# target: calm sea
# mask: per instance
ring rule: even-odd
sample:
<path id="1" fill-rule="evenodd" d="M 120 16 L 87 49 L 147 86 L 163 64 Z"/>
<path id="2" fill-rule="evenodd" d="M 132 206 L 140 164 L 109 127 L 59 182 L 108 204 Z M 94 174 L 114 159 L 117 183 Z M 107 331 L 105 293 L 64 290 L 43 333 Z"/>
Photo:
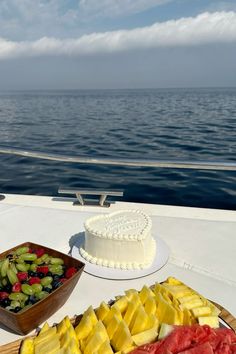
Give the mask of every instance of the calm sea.
<path id="1" fill-rule="evenodd" d="M 120 90 L 97 90 L 10 92 L 0 93 L 0 146 L 5 147 L 12 147 L 76 156 L 147 159 L 176 159 L 236 162 L 236 89 L 174 89 Z M 217 208 L 236 209 L 236 172 L 180 170 L 97 166 L 46 161 L 0 154 L 0 192 L 26 194 L 57 195 L 58 186 L 99 188 L 110 189 L 115 188 L 124 189 L 124 200 L 166 204 Z"/>

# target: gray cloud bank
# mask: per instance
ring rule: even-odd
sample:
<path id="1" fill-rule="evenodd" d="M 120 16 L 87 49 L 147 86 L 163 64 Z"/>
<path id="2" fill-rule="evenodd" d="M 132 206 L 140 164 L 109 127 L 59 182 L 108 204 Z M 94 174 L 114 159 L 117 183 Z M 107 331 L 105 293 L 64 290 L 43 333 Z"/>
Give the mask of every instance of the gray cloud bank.
<path id="1" fill-rule="evenodd" d="M 194 17 L 183 18 L 176 20 L 172 20 L 160 23 L 156 23 L 151 26 L 129 30 L 122 30 L 100 33 L 94 33 L 77 38 L 67 39 L 61 39 L 45 37 L 34 41 L 24 41 L 14 42 L 0 37 L 0 59 L 19 58 L 24 58 L 38 56 L 82 56 L 122 52 L 133 50 L 140 50 L 153 48 L 166 47 L 192 46 L 208 44 L 236 42 L 236 12 L 231 11 L 227 12 L 221 11 L 212 13 L 206 12 Z"/>

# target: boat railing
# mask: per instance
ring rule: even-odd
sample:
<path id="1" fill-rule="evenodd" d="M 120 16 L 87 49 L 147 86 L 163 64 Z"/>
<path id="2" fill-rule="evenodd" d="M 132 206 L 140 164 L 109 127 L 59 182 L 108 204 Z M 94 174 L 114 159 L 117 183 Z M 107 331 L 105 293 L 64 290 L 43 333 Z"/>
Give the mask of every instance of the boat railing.
<path id="1" fill-rule="evenodd" d="M 100 165 L 130 167 L 140 167 L 163 168 L 180 169 L 203 170 L 236 171 L 236 162 L 212 161 L 197 161 L 175 160 L 160 160 L 154 159 L 150 160 L 146 159 L 145 160 L 139 159 L 124 159 L 114 158 L 96 157 L 72 156 L 57 154 L 46 153 L 37 151 L 17 149 L 18 148 L 8 148 L 0 147 L 0 154 L 7 154 L 20 156 L 30 158 L 47 160 L 70 163 L 74 163 Z M 90 203 L 90 205 L 94 205 L 94 199 L 85 199 L 83 195 L 99 196 L 98 202 L 97 204 L 101 206 L 107 206 L 111 205 L 106 200 L 107 196 L 123 196 L 123 190 L 113 190 L 83 189 L 81 188 L 77 189 L 64 187 L 60 187 L 57 193 L 68 194 L 74 194 L 77 199 L 74 204 L 84 205 Z M 5 197 L 0 195 L 0 201 L 2 199 Z"/>
<path id="2" fill-rule="evenodd" d="M 150 159 L 141 160 L 143 159 L 123 159 L 117 158 L 95 157 L 73 156 L 64 155 L 60 154 L 54 154 L 41 152 L 37 151 L 25 150 L 13 148 L 0 148 L 0 154 L 6 154 L 15 155 L 24 157 L 40 159 L 71 163 L 91 164 L 98 165 L 124 166 L 137 167 L 148 167 L 161 168 L 184 169 L 213 170 L 230 171 L 236 171 L 236 162 L 214 161 L 192 161 L 172 159 L 168 160 Z"/>

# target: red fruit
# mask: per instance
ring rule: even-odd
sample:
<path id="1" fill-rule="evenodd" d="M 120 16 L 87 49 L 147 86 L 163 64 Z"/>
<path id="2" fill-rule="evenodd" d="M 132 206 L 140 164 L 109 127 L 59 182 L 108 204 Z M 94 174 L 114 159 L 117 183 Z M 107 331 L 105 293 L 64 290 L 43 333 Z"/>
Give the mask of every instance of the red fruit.
<path id="1" fill-rule="evenodd" d="M 26 280 L 27 280 L 28 276 L 28 273 L 26 272 L 18 272 L 17 275 L 18 279 L 20 282 Z"/>
<path id="2" fill-rule="evenodd" d="M 62 283 L 64 283 L 68 280 L 65 278 L 61 278 L 60 281 Z"/>
<path id="3" fill-rule="evenodd" d="M 78 270 L 74 267 L 71 267 L 67 269 L 65 273 L 65 276 L 67 279 L 72 277 L 77 271 Z"/>
<path id="4" fill-rule="evenodd" d="M 28 253 L 33 253 L 33 250 L 30 248 L 29 247 Z"/>
<path id="5" fill-rule="evenodd" d="M 38 274 L 39 273 L 43 273 L 45 276 L 49 271 L 49 267 L 47 266 L 38 266 L 37 269 Z"/>
<path id="6" fill-rule="evenodd" d="M 41 279 L 38 277 L 31 277 L 28 282 L 29 285 L 38 284 L 40 284 L 41 283 Z"/>
<path id="7" fill-rule="evenodd" d="M 21 290 L 21 283 L 20 282 L 16 282 L 12 287 L 12 292 L 20 292 Z"/>
<path id="8" fill-rule="evenodd" d="M 42 248 L 37 249 L 35 251 L 35 253 L 39 259 L 41 257 L 45 254 L 45 250 Z"/>
<path id="9" fill-rule="evenodd" d="M 9 293 L 3 291 L 1 292 L 0 293 L 0 300 L 1 300 L 5 299 L 9 297 Z"/>

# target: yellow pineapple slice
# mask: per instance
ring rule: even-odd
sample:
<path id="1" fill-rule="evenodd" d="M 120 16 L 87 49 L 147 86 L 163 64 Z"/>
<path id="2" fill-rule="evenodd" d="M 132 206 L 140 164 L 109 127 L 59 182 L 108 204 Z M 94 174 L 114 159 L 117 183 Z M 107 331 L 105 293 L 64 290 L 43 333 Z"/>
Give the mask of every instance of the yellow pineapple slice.
<path id="1" fill-rule="evenodd" d="M 203 303 L 201 299 L 199 297 L 198 299 L 187 302 L 182 303 L 179 307 L 180 307 L 181 310 L 185 309 L 185 308 L 189 310 L 199 307 L 203 306 Z"/>
<path id="2" fill-rule="evenodd" d="M 50 339 L 35 343 L 35 349 L 34 347 L 35 353 L 36 354 L 42 354 L 49 353 L 51 354 L 55 352 L 60 350 L 60 344 L 59 335 L 55 333 Z"/>
<path id="3" fill-rule="evenodd" d="M 135 318 L 134 323 L 132 327 L 130 327 L 131 329 L 131 334 L 134 335 L 138 333 L 142 332 L 146 329 L 147 329 L 148 320 L 149 318 L 146 312 L 145 311 L 143 306 L 139 306 L 135 314 Z"/>
<path id="4" fill-rule="evenodd" d="M 162 322 L 169 324 L 179 324 L 179 320 L 178 313 L 174 307 L 173 305 L 168 302 L 163 298 L 162 294 L 156 294 L 157 306 L 157 317 L 161 323 Z"/>
<path id="5" fill-rule="evenodd" d="M 63 319 L 57 326 L 57 333 L 58 333 L 60 337 L 67 331 L 67 327 Z"/>
<path id="6" fill-rule="evenodd" d="M 113 347 L 116 351 L 123 350 L 124 350 L 132 346 L 133 345 L 133 341 L 131 335 L 131 334 L 127 325 L 124 321 L 121 321 L 116 332 L 115 333 L 111 341 L 111 343 Z"/>
<path id="7" fill-rule="evenodd" d="M 99 307 L 100 308 L 96 309 L 96 314 L 98 318 L 98 319 L 104 321 L 102 320 L 106 317 L 110 310 L 110 306 L 109 306 L 104 302 L 102 302 Z"/>
<path id="8" fill-rule="evenodd" d="M 187 302 L 192 301 L 199 299 L 199 295 L 195 293 L 195 294 L 185 296 L 181 297 L 178 298 L 178 301 L 182 304 Z"/>
<path id="9" fill-rule="evenodd" d="M 155 296 L 154 292 L 147 286 L 145 284 L 139 293 L 139 296 L 142 303 L 143 304 L 145 303 L 148 297 L 153 297 Z"/>
<path id="10" fill-rule="evenodd" d="M 112 339 L 115 332 L 117 331 L 119 324 L 121 321 L 115 314 L 114 316 L 109 323 L 107 327 L 107 333 L 110 340 Z"/>
<path id="11" fill-rule="evenodd" d="M 68 347 L 70 342 L 71 342 L 71 338 L 68 332 L 66 332 L 61 336 L 60 340 L 60 344 L 61 348 L 66 348 Z"/>
<path id="12" fill-rule="evenodd" d="M 123 296 L 119 298 L 115 303 L 116 305 L 119 309 L 121 313 L 124 313 L 126 311 L 128 304 L 128 298 L 125 296 Z"/>
<path id="13" fill-rule="evenodd" d="M 112 319 L 114 316 L 115 314 L 121 321 L 122 319 L 122 315 L 119 308 L 116 304 L 115 302 L 115 304 L 111 306 L 110 310 L 107 315 L 103 320 L 104 325 L 107 327 L 109 323 Z"/>
<path id="14" fill-rule="evenodd" d="M 40 331 L 41 334 L 50 328 L 49 324 L 46 322 L 45 322 L 41 330 Z"/>
<path id="15" fill-rule="evenodd" d="M 156 306 L 156 302 L 154 297 L 153 296 L 149 296 L 146 300 L 144 306 L 144 308 L 147 314 L 155 314 L 156 312 L 157 307 Z"/>
<path id="16" fill-rule="evenodd" d="M 94 311 L 92 307 L 90 306 L 84 313 L 82 318 L 78 325 L 77 325 L 75 329 L 76 335 L 78 340 L 81 340 L 87 337 L 92 330 L 95 325 L 98 321 L 98 320 Z"/>
<path id="17" fill-rule="evenodd" d="M 105 327 L 102 321 L 98 321 L 96 325 L 93 327 L 92 331 L 91 331 L 86 339 L 84 339 L 83 348 L 84 350 L 85 348 L 91 339 L 91 338 L 95 336 L 95 334 L 99 333 L 102 342 L 106 341 L 104 340 L 109 340 L 109 338 Z"/>
<path id="18" fill-rule="evenodd" d="M 100 354 L 113 354 L 113 350 L 112 349 L 109 341 L 108 340 L 104 342 L 103 343 L 99 348 L 97 353 Z"/>
<path id="19" fill-rule="evenodd" d="M 41 343 L 41 342 L 45 342 L 49 341 L 53 338 L 58 336 L 59 339 L 59 337 L 56 332 L 57 332 L 57 331 L 56 327 L 48 327 L 50 328 L 42 333 L 39 333 L 37 337 L 34 339 L 34 343 L 35 345 Z"/>
<path id="20" fill-rule="evenodd" d="M 20 354 L 34 354 L 34 339 L 32 338 L 28 338 L 24 339 L 22 344 L 20 348 Z"/>
<path id="21" fill-rule="evenodd" d="M 166 281 L 164 282 L 172 285 L 182 285 L 183 283 L 179 280 L 173 277 L 168 277 Z"/>
<path id="22" fill-rule="evenodd" d="M 195 323 L 196 323 L 196 321 L 193 316 L 191 312 L 187 309 L 185 308 L 183 311 L 183 325 L 191 325 Z"/>
<path id="23" fill-rule="evenodd" d="M 133 342 L 134 340 L 135 345 L 140 346 L 145 344 L 150 343 L 156 340 L 158 335 L 157 329 L 155 328 L 151 328 L 147 330 L 132 336 Z"/>
<path id="24" fill-rule="evenodd" d="M 124 321 L 126 322 L 127 326 L 130 326 L 130 324 L 136 310 L 139 305 L 140 304 L 134 301 L 130 301 L 128 304 L 128 306 L 124 316 Z"/>
<path id="25" fill-rule="evenodd" d="M 72 338 L 67 349 L 66 354 L 82 354 L 82 353 L 78 346 L 78 343 Z"/>
<path id="26" fill-rule="evenodd" d="M 95 352 L 98 351 L 98 350 L 104 341 L 99 332 L 97 333 L 95 333 L 90 339 L 86 345 L 84 349 L 84 354 L 90 354 Z"/>
<path id="27" fill-rule="evenodd" d="M 218 328 L 219 326 L 219 320 L 218 316 L 205 316 L 201 317 L 202 316 L 198 317 L 198 323 L 201 325 L 208 325 L 213 328 Z"/>
<path id="28" fill-rule="evenodd" d="M 131 300 L 134 294 L 137 295 L 138 295 L 138 291 L 135 289 L 129 289 L 125 291 L 125 294 L 129 301 L 130 300 Z"/>
<path id="29" fill-rule="evenodd" d="M 193 291 L 191 289 L 184 285 L 172 285 L 164 283 L 163 286 L 163 287 L 168 289 L 169 291 L 173 296 L 175 298 L 183 297 L 184 296 L 193 294 Z"/>
<path id="30" fill-rule="evenodd" d="M 206 306 L 201 306 L 203 307 L 193 308 L 191 311 L 194 317 L 207 316 L 211 314 L 211 310 L 210 307 Z"/>

